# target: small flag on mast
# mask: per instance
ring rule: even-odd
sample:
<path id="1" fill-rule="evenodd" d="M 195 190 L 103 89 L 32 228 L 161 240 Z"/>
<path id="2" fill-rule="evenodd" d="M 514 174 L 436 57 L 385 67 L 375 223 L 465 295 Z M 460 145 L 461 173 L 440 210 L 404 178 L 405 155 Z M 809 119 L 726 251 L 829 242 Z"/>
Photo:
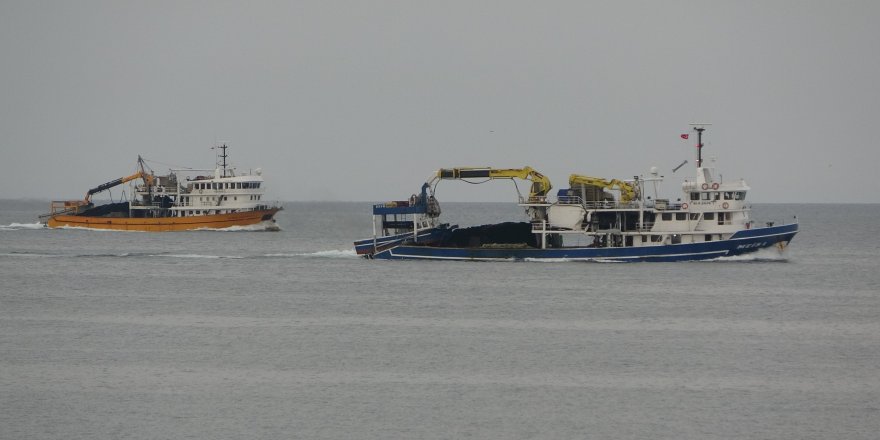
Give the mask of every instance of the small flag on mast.
<path id="1" fill-rule="evenodd" d="M 687 140 L 689 138 L 689 134 L 680 134 L 681 138 Z"/>

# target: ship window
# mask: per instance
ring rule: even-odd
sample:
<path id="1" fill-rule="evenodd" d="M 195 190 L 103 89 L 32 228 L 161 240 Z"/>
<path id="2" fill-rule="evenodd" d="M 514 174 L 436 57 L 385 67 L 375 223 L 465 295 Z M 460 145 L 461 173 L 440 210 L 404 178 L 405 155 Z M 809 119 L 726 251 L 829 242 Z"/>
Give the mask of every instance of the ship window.
<path id="1" fill-rule="evenodd" d="M 672 219 L 672 214 L 670 213 L 662 213 L 662 217 L 661 215 L 663 221 L 671 221 Z"/>
<path id="2" fill-rule="evenodd" d="M 731 192 L 724 192 L 724 200 L 732 200 L 733 198 L 733 193 Z"/>
<path id="3" fill-rule="evenodd" d="M 234 201 L 237 201 L 237 197 L 238 196 L 234 197 Z"/>
<path id="4" fill-rule="evenodd" d="M 712 194 L 713 200 L 720 200 L 720 193 L 718 192 L 713 192 Z"/>
<path id="5" fill-rule="evenodd" d="M 229 199 L 228 198 L 227 196 L 223 196 L 223 200 L 225 201 Z"/>
<path id="6" fill-rule="evenodd" d="M 707 220 L 714 220 L 715 218 L 715 213 L 711 212 L 708 212 L 704 213 L 704 219 Z"/>
<path id="7" fill-rule="evenodd" d="M 744 200 L 745 198 L 745 192 L 736 192 L 735 195 L 735 200 Z"/>
<path id="8" fill-rule="evenodd" d="M 662 236 L 660 235 L 651 235 L 651 241 L 654 242 L 658 242 L 658 243 L 662 241 Z"/>
<path id="9" fill-rule="evenodd" d="M 712 235 L 710 234 L 706 234 L 704 240 L 705 241 L 712 241 Z"/>
<path id="10" fill-rule="evenodd" d="M 699 200 L 699 196 L 700 197 L 698 192 L 691 192 L 690 195 L 690 200 L 694 201 Z"/>
<path id="11" fill-rule="evenodd" d="M 673 234 L 671 237 L 671 243 L 674 244 L 680 244 L 681 242 L 681 235 L 679 234 Z"/>
<path id="12" fill-rule="evenodd" d="M 691 213 L 690 215 L 690 219 L 695 221 L 699 219 L 699 214 L 697 213 Z"/>
<path id="13" fill-rule="evenodd" d="M 711 193 L 706 192 L 702 192 L 701 194 L 700 192 L 701 198 L 701 200 L 710 200 L 709 194 Z"/>
<path id="14" fill-rule="evenodd" d="M 687 214 L 685 213 L 676 213 L 675 216 L 676 216 L 676 220 L 681 221 L 686 220 L 687 216 Z"/>
<path id="15" fill-rule="evenodd" d="M 260 182 L 257 182 L 256 184 L 256 188 L 260 188 Z"/>
<path id="16" fill-rule="evenodd" d="M 647 242 L 648 237 L 649 236 L 643 235 L 641 237 L 642 244 L 643 243 Z"/>
<path id="17" fill-rule="evenodd" d="M 626 236 L 625 239 L 625 246 L 630 247 L 634 246 L 633 245 L 633 236 Z"/>
<path id="18" fill-rule="evenodd" d="M 236 185 L 236 189 L 241 189 L 241 182 L 237 182 Z"/>

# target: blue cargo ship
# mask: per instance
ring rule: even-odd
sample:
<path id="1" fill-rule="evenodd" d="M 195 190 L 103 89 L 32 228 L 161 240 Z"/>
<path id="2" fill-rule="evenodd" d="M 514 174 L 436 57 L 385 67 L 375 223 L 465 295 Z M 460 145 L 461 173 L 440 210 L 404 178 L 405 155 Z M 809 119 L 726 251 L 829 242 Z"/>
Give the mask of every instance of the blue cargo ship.
<path id="1" fill-rule="evenodd" d="M 679 261 L 711 259 L 745 254 L 768 248 L 784 249 L 798 232 L 798 222 L 779 225 L 769 222 L 760 225 L 749 217 L 751 209 L 745 200 L 750 188 L 744 180 L 724 181 L 714 168 L 704 166 L 702 155 L 703 134 L 708 124 L 691 124 L 697 136 L 696 175 L 682 183 L 682 197 L 674 201 L 658 197 L 656 187 L 663 178 L 654 168 L 649 174 L 626 180 L 609 179 L 573 174 L 569 177 L 569 187 L 558 191 L 555 197 L 548 196 L 552 186 L 548 178 L 530 167 L 513 169 L 479 168 L 441 168 L 409 199 L 373 205 L 373 237 L 355 241 L 356 252 L 368 258 L 381 259 L 605 261 Z M 525 209 L 526 220 L 462 228 L 441 222 L 439 204 L 434 196 L 436 185 L 443 180 L 466 180 L 471 179 L 522 179 L 531 182 L 528 196 L 520 194 L 518 205 Z"/>

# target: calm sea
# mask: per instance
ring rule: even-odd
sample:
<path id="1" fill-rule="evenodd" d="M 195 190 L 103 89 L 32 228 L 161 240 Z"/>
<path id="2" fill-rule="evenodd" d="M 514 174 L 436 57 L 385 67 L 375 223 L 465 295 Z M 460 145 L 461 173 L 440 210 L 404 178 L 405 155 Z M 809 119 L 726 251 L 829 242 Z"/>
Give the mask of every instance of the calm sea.
<path id="1" fill-rule="evenodd" d="M 802 230 L 783 255 L 773 251 L 742 259 L 687 263 L 387 262 L 356 258 L 350 242 L 371 235 L 370 203 L 288 203 L 278 217 L 281 232 L 184 232 L 163 234 L 41 229 L 34 223 L 45 202 L 0 201 L 0 438 L 5 439 L 576 439 L 877 439 L 880 422 L 880 205 L 755 205 L 753 217 L 781 222 L 798 215 Z M 521 216 L 517 207 L 503 204 L 444 204 L 444 217 L 464 225 Z"/>

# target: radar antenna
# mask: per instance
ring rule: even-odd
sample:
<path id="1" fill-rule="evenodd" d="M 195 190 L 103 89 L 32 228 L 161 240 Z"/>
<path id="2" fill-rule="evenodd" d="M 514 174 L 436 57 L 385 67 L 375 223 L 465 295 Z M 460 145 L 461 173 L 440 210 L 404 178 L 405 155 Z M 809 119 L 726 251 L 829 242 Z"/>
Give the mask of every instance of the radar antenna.
<path id="1" fill-rule="evenodd" d="M 704 145 L 702 142 L 702 134 L 705 129 L 704 125 L 705 126 L 712 125 L 711 123 L 692 123 L 688 125 L 693 126 L 693 130 L 697 131 L 698 136 L 697 153 L 697 164 L 696 164 L 698 168 L 702 167 L 702 149 Z"/>
<path id="2" fill-rule="evenodd" d="M 212 147 L 212 149 L 221 149 L 221 153 L 217 155 L 218 157 L 216 165 L 222 167 L 222 177 L 227 177 L 227 164 L 226 160 L 228 156 L 226 152 L 228 147 L 225 143 L 220 146 Z M 222 163 L 221 161 L 222 158 Z"/>

